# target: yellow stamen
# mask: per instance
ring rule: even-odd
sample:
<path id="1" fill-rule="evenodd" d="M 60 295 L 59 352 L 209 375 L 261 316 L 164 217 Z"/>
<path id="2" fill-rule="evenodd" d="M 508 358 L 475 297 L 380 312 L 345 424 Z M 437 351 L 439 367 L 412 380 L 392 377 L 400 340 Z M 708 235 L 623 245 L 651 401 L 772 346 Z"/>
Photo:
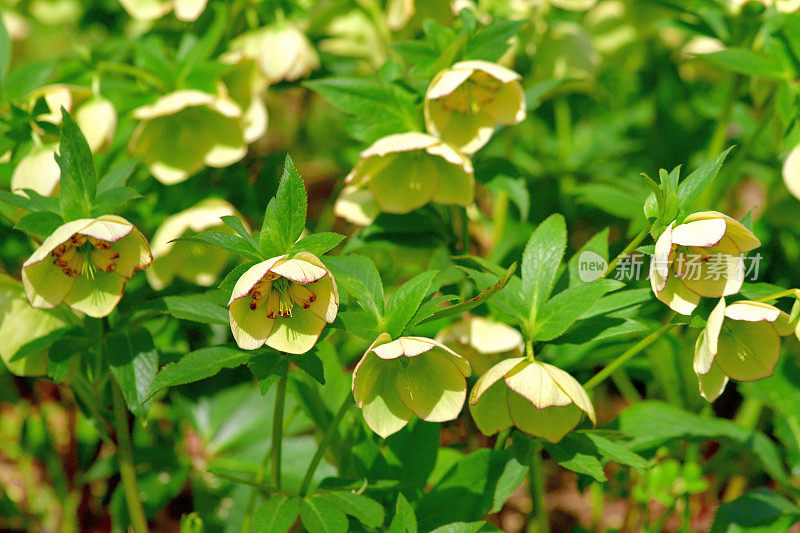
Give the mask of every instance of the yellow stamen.
<path id="1" fill-rule="evenodd" d="M 301 305 L 304 309 L 308 309 L 312 303 L 316 300 L 316 295 L 304 285 L 297 283 L 292 283 L 289 288 L 288 293 L 294 303 Z"/>

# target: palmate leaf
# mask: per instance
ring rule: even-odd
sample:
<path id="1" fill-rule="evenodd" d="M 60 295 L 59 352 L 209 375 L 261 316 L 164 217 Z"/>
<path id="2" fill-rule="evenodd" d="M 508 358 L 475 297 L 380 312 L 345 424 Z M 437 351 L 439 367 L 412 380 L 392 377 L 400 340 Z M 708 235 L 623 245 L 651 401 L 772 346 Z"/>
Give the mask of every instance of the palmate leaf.
<path id="1" fill-rule="evenodd" d="M 622 282 L 615 280 L 599 279 L 594 281 L 573 286 L 556 295 L 543 305 L 535 321 L 531 326 L 530 337 L 537 341 L 548 341 L 556 338 L 562 334 L 583 315 L 585 311 L 593 306 L 598 299 L 606 293 L 624 286 Z"/>
<path id="2" fill-rule="evenodd" d="M 683 180 L 677 187 L 677 195 L 680 207 L 678 217 L 679 220 L 691 213 L 693 204 L 718 174 L 721 167 L 733 147 L 731 147 L 717 155 L 714 159 L 705 163 L 699 167 Z"/>
<path id="3" fill-rule="evenodd" d="M 529 321 L 532 323 L 536 321 L 539 310 L 548 299 L 552 290 L 560 264 L 566 249 L 567 239 L 566 224 L 563 216 L 559 214 L 554 214 L 541 223 L 529 238 L 523 253 L 521 269 L 522 286 L 521 287 L 524 304 L 529 313 Z"/>
<path id="4" fill-rule="evenodd" d="M 115 212 L 125 205 L 129 201 L 141 198 L 139 192 L 130 187 L 123 186 L 106 190 L 96 196 L 91 209 L 91 217 L 97 217 L 106 214 L 110 214 Z"/>
<path id="5" fill-rule="evenodd" d="M 260 234 L 259 247 L 261 254 L 265 257 L 273 257 L 287 253 L 303 232 L 305 225 L 307 210 L 307 199 L 304 184 L 292 161 L 291 157 L 287 155 L 284 170 L 275 197 L 271 199 L 267 206 Z"/>
<path id="6" fill-rule="evenodd" d="M 329 232 L 323 232 L 308 235 L 295 243 L 291 248 L 290 253 L 294 253 L 302 251 L 308 252 L 318 256 L 328 252 L 337 246 L 346 237 L 340 234 Z"/>
<path id="7" fill-rule="evenodd" d="M 238 255 L 247 259 L 259 261 L 264 260 L 258 249 L 257 249 L 245 239 L 236 235 L 215 230 L 207 230 L 196 234 L 176 239 L 172 242 L 185 241 L 200 242 L 210 244 Z"/>
<path id="8" fill-rule="evenodd" d="M 383 329 L 394 338 L 401 336 L 404 330 L 419 309 L 430 288 L 432 281 L 439 271 L 428 271 L 416 276 L 399 287 L 386 305 L 385 318 Z"/>
<path id="9" fill-rule="evenodd" d="M 378 321 L 382 320 L 384 313 L 384 294 L 382 282 L 377 269 L 372 261 L 363 256 L 352 255 L 341 257 L 326 257 L 322 259 L 327 268 L 331 271 L 339 287 L 345 289 L 358 303 L 364 309 L 368 312 Z"/>

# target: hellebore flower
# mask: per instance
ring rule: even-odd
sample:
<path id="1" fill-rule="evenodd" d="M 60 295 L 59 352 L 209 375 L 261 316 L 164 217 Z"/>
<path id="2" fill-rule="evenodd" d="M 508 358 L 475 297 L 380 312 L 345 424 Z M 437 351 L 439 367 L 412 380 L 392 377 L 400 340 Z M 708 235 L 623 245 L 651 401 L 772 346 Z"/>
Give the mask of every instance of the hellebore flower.
<path id="1" fill-rule="evenodd" d="M 548 38 L 544 39 L 534 55 L 535 75 L 536 80 L 559 78 L 575 80 L 579 87 L 580 83 L 593 78 L 601 62 L 601 57 L 594 47 L 590 36 L 583 26 L 570 22 L 559 22 L 551 26 Z"/>
<path id="2" fill-rule="evenodd" d="M 205 166 L 220 168 L 230 165 L 242 159 L 246 153 L 241 109 L 226 96 L 218 96 L 194 90 L 180 90 L 164 96 L 153 104 L 142 107 L 134 111 L 134 117 L 142 121 L 135 130 L 129 146 L 130 152 L 135 156 L 141 157 L 157 180 L 166 185 L 180 183 L 199 171 Z"/>
<path id="3" fill-rule="evenodd" d="M 798 146 L 792 149 L 784 162 L 782 169 L 782 176 L 785 184 L 790 193 L 800 201 L 800 146 Z"/>
<path id="4" fill-rule="evenodd" d="M 469 205 L 473 200 L 474 185 L 473 168 L 469 159 L 449 145 L 430 135 L 414 132 L 390 135 L 380 139 L 361 153 L 361 159 L 346 178 L 345 183 L 359 187 L 365 187 L 371 192 L 382 211 L 398 214 L 408 213 L 432 201 L 443 204 Z"/>
<path id="5" fill-rule="evenodd" d="M 233 52 L 225 55 L 221 58 L 224 62 L 230 64 L 231 68 L 224 74 L 222 79 L 228 91 L 230 98 L 243 110 L 244 134 L 244 142 L 249 143 L 257 141 L 266 134 L 268 123 L 268 112 L 261 94 L 267 89 L 267 81 L 261 73 L 255 60 L 246 56 L 240 52 Z"/>
<path id="6" fill-rule="evenodd" d="M 360 226 L 368 226 L 376 219 L 380 212 L 380 208 L 369 190 L 349 185 L 343 188 L 334 205 L 334 214 L 339 217 L 344 219 L 353 224 Z"/>
<path id="7" fill-rule="evenodd" d="M 260 68 L 269 83 L 276 83 L 282 81 L 293 81 L 308 76 L 311 72 L 319 67 L 319 58 L 311 43 L 303 32 L 295 26 L 288 23 L 284 23 L 244 34 L 231 42 L 231 49 L 235 51 L 241 51 L 247 56 L 257 61 Z"/>
<path id="8" fill-rule="evenodd" d="M 670 224 L 657 240 L 650 267 L 650 282 L 656 297 L 678 313 L 690 315 L 702 297 L 717 298 L 738 293 L 744 281 L 744 263 L 742 254 L 760 246 L 760 241 L 740 222 L 716 211 L 697 212 L 687 217 L 683 223 L 673 228 L 674 223 Z"/>
<path id="9" fill-rule="evenodd" d="M 207 199 L 186 210 L 166 218 L 156 231 L 151 242 L 153 261 L 150 267 L 146 271 L 147 280 L 155 290 L 161 290 L 172 282 L 176 276 L 192 283 L 203 286 L 209 286 L 213 284 L 230 257 L 227 251 L 217 248 L 211 248 L 201 243 L 181 241 L 172 242 L 187 233 L 198 233 L 207 229 L 214 228 L 224 232 L 232 232 L 220 219 L 224 216 L 240 216 L 229 203 L 219 199 Z"/>
<path id="10" fill-rule="evenodd" d="M 481 432 L 490 435 L 513 425 L 524 432 L 557 443 L 579 423 L 583 412 L 595 423 L 595 411 L 587 394 L 580 384 L 569 374 L 554 366 L 520 357 L 504 360 L 493 367 L 477 381 L 470 394 L 469 405 L 472 416 Z"/>
<path id="11" fill-rule="evenodd" d="M 11 373 L 20 376 L 28 376 L 45 375 L 47 368 L 47 350 L 43 349 L 28 354 L 22 359 L 11 361 L 21 347 L 57 329 L 69 326 L 73 323 L 69 318 L 69 312 L 63 309 L 54 310 L 33 309 L 26 299 L 22 285 L 16 280 L 4 274 L 0 274 L 0 344 L 0 357 Z"/>
<path id="12" fill-rule="evenodd" d="M 523 337 L 517 330 L 506 324 L 482 317 L 466 315 L 437 334 L 436 340 L 458 351 L 470 364 L 476 375 L 482 375 L 510 354 L 520 355 L 523 345 Z"/>
<path id="13" fill-rule="evenodd" d="M 788 324 L 788 317 L 772 305 L 751 301 L 740 301 L 727 305 L 722 297 L 709 316 L 706 326 L 696 341 L 693 367 L 699 381 L 700 393 L 709 402 L 713 401 L 721 394 L 730 378 L 737 381 L 754 381 L 766 378 L 772 375 L 780 355 L 780 335 L 792 334 Z"/>
<path id="14" fill-rule="evenodd" d="M 190 22 L 196 20 L 202 13 L 205 9 L 208 0 L 120 0 L 120 3 L 130 16 L 138 20 L 154 20 L 162 17 L 174 9 L 175 15 L 178 20 Z"/>
<path id="15" fill-rule="evenodd" d="M 234 287 L 228 306 L 232 333 L 239 347 L 246 350 L 254 350 L 265 344 L 279 351 L 294 354 L 304 353 L 311 349 L 317 341 L 326 323 L 332 323 L 338 310 L 339 300 L 336 283 L 329 271 L 317 257 L 307 252 L 300 252 L 290 259 L 286 255 L 272 258 L 254 265 L 241 276 Z"/>
<path id="16" fill-rule="evenodd" d="M 424 105 L 425 122 L 429 132 L 461 150 L 464 154 L 472 154 L 487 143 L 498 124 L 513 125 L 522 121 L 526 115 L 525 100 L 519 74 L 500 65 L 484 61 L 474 60 L 460 62 L 437 74 L 427 90 Z"/>
<path id="17" fill-rule="evenodd" d="M 148 243 L 138 230 L 124 218 L 113 215 L 105 215 L 95 219 L 79 219 L 68 222 L 56 229 L 40 246 L 22 266 L 22 280 L 26 296 L 32 307 L 47 309 L 52 308 L 63 302 L 72 308 L 93 317 L 103 317 L 109 314 L 121 299 L 127 282 L 136 271 L 147 267 L 152 259 Z"/>
<path id="18" fill-rule="evenodd" d="M 413 415 L 430 422 L 441 422 L 455 419 L 463 407 L 466 396 L 466 377 L 470 375 L 470 367 L 467 361 L 445 346 L 434 340 L 421 337 L 401 337 L 393 341 L 387 333 L 382 333 L 369 347 L 358 363 L 353 373 L 352 390 L 357 407 L 361 408 L 366 423 L 375 433 L 385 438 L 405 427 Z"/>
<path id="19" fill-rule="evenodd" d="M 11 179 L 11 191 L 20 192 L 26 189 L 30 189 L 44 196 L 49 196 L 59 191 L 60 177 L 60 169 L 55 159 L 57 144 L 35 146 L 29 153 L 22 158 L 14 169 Z"/>

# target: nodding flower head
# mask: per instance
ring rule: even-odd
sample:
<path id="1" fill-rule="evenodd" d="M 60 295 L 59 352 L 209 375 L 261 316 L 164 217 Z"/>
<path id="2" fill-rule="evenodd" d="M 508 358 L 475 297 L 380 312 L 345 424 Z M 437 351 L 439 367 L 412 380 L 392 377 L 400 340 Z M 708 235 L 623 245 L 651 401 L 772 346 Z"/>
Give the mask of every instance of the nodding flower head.
<path id="1" fill-rule="evenodd" d="M 240 348 L 254 350 L 265 344 L 277 350 L 294 354 L 304 353 L 311 349 L 318 339 L 325 325 L 335 320 L 339 302 L 336 284 L 330 272 L 316 256 L 306 252 L 301 252 L 290 258 L 283 256 L 275 257 L 254 265 L 241 276 L 235 285 L 229 304 L 229 314 L 232 333 Z"/>

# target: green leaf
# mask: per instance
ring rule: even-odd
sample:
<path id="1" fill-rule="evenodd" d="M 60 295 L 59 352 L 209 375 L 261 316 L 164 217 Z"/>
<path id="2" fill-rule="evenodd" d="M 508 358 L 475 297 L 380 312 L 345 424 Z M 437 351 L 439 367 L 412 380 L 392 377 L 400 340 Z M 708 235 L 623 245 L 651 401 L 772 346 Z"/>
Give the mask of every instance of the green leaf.
<path id="1" fill-rule="evenodd" d="M 780 80 L 787 80 L 792 74 L 780 65 L 774 58 L 761 55 L 746 49 L 736 48 L 726 48 L 726 49 L 699 55 L 700 58 L 734 72 L 751 76 Z"/>
<path id="2" fill-rule="evenodd" d="M 529 321 L 532 325 L 536 321 L 539 310 L 548 299 L 553 287 L 558 269 L 566 249 L 567 241 L 567 235 L 564 217 L 560 214 L 554 214 L 541 223 L 529 239 L 523 252 L 521 270 L 522 284 L 521 288 L 523 299 L 526 309 L 529 313 Z"/>
<path id="3" fill-rule="evenodd" d="M 322 261 L 331 272 L 338 286 L 344 288 L 358 303 L 364 309 L 373 315 L 379 322 L 382 318 L 384 313 L 384 295 L 382 282 L 379 274 L 373 262 L 365 257 L 354 255 L 340 257 L 325 257 Z"/>
<path id="4" fill-rule="evenodd" d="M 389 528 L 390 533 L 417 533 L 418 529 L 416 516 L 414 510 L 402 492 L 399 492 L 397 497 L 395 513 Z"/>
<path id="5" fill-rule="evenodd" d="M 441 526 L 431 531 L 431 533 L 476 533 L 482 529 L 486 522 L 482 521 L 477 521 L 475 522 L 455 522 Z"/>
<path id="6" fill-rule="evenodd" d="M 219 297 L 222 293 L 218 291 L 210 291 L 206 293 L 181 296 L 169 296 L 162 298 L 169 314 L 177 318 L 201 323 L 212 324 L 229 325 L 228 309 L 224 305 Z"/>
<path id="7" fill-rule="evenodd" d="M 577 432 L 576 436 L 584 435 L 591 441 L 601 455 L 620 464 L 629 466 L 641 473 L 645 472 L 649 465 L 648 461 L 618 442 L 612 441 L 603 437 L 596 432 L 592 431 L 586 431 L 584 432 Z"/>
<path id="8" fill-rule="evenodd" d="M 323 363 L 319 356 L 311 352 L 307 352 L 304 354 L 299 354 L 291 356 L 291 362 L 308 374 L 315 380 L 323 386 L 325 382 Z"/>
<path id="9" fill-rule="evenodd" d="M 226 292 L 231 293 L 237 281 L 243 274 L 257 263 L 256 261 L 252 261 L 239 265 L 238 265 L 231 270 L 220 283 L 218 288 Z"/>
<path id="10" fill-rule="evenodd" d="M 599 279 L 594 281 L 572 286 L 553 297 L 542 307 L 536 320 L 532 325 L 531 338 L 537 341 L 548 341 L 556 338 L 562 334 L 606 293 L 624 286 L 623 282 L 606 279 Z"/>
<path id="11" fill-rule="evenodd" d="M 34 236 L 39 240 L 42 241 L 52 234 L 57 228 L 64 224 L 63 219 L 57 214 L 50 211 L 39 211 L 26 214 L 18 221 L 14 228 Z"/>
<path id="12" fill-rule="evenodd" d="M 583 255 L 584 253 L 591 252 L 599 256 L 607 262 L 609 254 L 608 249 L 609 228 L 605 229 L 597 233 L 588 240 L 570 259 L 568 263 L 569 285 L 572 286 L 583 283 L 580 277 L 579 272 L 580 262 L 586 260 L 587 256 L 591 256 L 591 254 Z"/>
<path id="13" fill-rule="evenodd" d="M 505 287 L 512 278 L 516 270 L 517 264 L 513 263 L 505 272 L 498 282 L 484 290 L 474 297 L 458 304 L 449 307 L 433 314 L 426 318 L 414 324 L 422 324 L 438 320 L 452 316 L 460 315 L 485 302 Z"/>
<path id="14" fill-rule="evenodd" d="M 62 108 L 61 139 L 59 153 L 55 158 L 61 170 L 60 189 L 61 209 L 63 217 L 67 220 L 90 216 L 92 202 L 95 198 L 97 187 L 97 180 L 91 152 L 88 144 L 78 125 L 66 110 Z"/>
<path id="15" fill-rule="evenodd" d="M 786 531 L 800 519 L 800 508 L 788 500 L 766 488 L 758 488 L 733 500 L 720 505 L 714 518 L 710 533 L 725 533 L 754 532 L 764 533 Z"/>
<path id="16" fill-rule="evenodd" d="M 176 362 L 169 364 L 162 368 L 154 380 L 147 397 L 151 397 L 161 389 L 202 380 L 216 374 L 224 368 L 233 368 L 251 360 L 259 352 L 253 351 L 247 351 L 228 345 L 222 345 L 203 348 L 189 353 Z"/>
<path id="17" fill-rule="evenodd" d="M 91 210 L 91 217 L 97 217 L 106 214 L 112 214 L 129 201 L 140 198 L 141 196 L 138 191 L 130 187 L 118 187 L 106 190 L 98 194 L 93 203 Z"/>
<path id="18" fill-rule="evenodd" d="M 158 370 L 158 352 L 154 346 L 149 331 L 142 329 L 135 329 L 128 334 L 111 332 L 106 337 L 107 353 L 111 371 L 120 387 L 128 407 L 137 416 L 144 416 L 149 408 L 148 393 Z"/>
<path id="19" fill-rule="evenodd" d="M 100 195 L 104 192 L 118 188 L 124 187 L 127 181 L 130 177 L 138 164 L 138 160 L 131 160 L 115 165 L 99 180 L 97 188 L 97 194 Z"/>
<path id="20" fill-rule="evenodd" d="M 273 257 L 287 253 L 300 236 L 304 230 L 307 212 L 307 199 L 304 184 L 292 161 L 291 157 L 287 155 L 284 170 L 275 197 L 271 199 L 267 206 L 260 235 L 259 249 L 265 257 Z"/>
<path id="21" fill-rule="evenodd" d="M 727 156 L 733 148 L 732 146 L 718 155 L 712 160 L 704 164 L 698 168 L 683 180 L 678 187 L 677 192 L 678 198 L 680 203 L 679 220 L 683 219 L 686 215 L 690 214 L 693 204 L 716 176 Z"/>
<path id="22" fill-rule="evenodd" d="M 302 251 L 308 252 L 317 256 L 321 256 L 336 247 L 345 237 L 345 236 L 330 232 L 322 232 L 308 235 L 297 242 L 291 248 L 290 253 L 294 253 Z"/>
<path id="23" fill-rule="evenodd" d="M 234 231 L 238 235 L 247 241 L 254 249 L 258 249 L 258 243 L 256 240 L 245 227 L 242 221 L 239 217 L 231 215 L 227 215 L 220 217 L 223 223 Z"/>
<path id="24" fill-rule="evenodd" d="M 525 306 L 522 299 L 521 279 L 513 275 L 508 281 L 505 287 L 495 293 L 489 301 L 496 305 L 499 309 L 515 318 L 522 327 L 527 327 L 528 319 L 527 314 L 524 309 Z M 469 268 L 459 267 L 469 275 L 481 289 L 486 290 L 498 283 L 498 276 L 493 274 L 477 271 Z"/>
<path id="25" fill-rule="evenodd" d="M 510 48 L 510 41 L 518 32 L 521 27 L 525 24 L 526 20 L 512 20 L 510 21 L 502 21 L 496 22 L 476 33 L 466 44 L 464 55 L 464 59 L 475 59 L 495 62 Z"/>
<path id="26" fill-rule="evenodd" d="M 238 236 L 229 233 L 213 230 L 207 230 L 197 234 L 175 239 L 175 241 L 187 241 L 200 242 L 212 245 L 252 260 L 260 261 L 264 260 L 259 251 L 246 240 Z"/>
<path id="27" fill-rule="evenodd" d="M 328 501 L 347 514 L 353 517 L 366 526 L 372 528 L 377 528 L 382 525 L 385 517 L 384 509 L 379 503 L 364 495 L 345 491 L 328 491 L 318 494 L 320 498 Z"/>
<path id="28" fill-rule="evenodd" d="M 262 397 L 287 373 L 289 366 L 289 360 L 276 352 L 265 352 L 257 355 L 249 361 L 248 367 L 258 382 L 259 391 Z"/>
<path id="29" fill-rule="evenodd" d="M 11 40 L 5 24 L 1 18 L 0 20 L 0 83 L 4 80 L 7 74 L 11 60 L 11 55 L 12 51 Z"/>
<path id="30" fill-rule="evenodd" d="M 526 180 L 522 178 L 514 178 L 504 175 L 497 175 L 486 186 L 496 194 L 502 192 L 506 194 L 510 200 L 516 206 L 520 213 L 520 220 L 527 220 L 530 209 L 530 195 L 527 186 Z"/>
<path id="31" fill-rule="evenodd" d="M 12 363 L 23 359 L 29 355 L 37 353 L 47 349 L 59 339 L 65 336 L 80 333 L 81 329 L 73 326 L 68 326 L 56 329 L 42 336 L 36 338 L 20 346 L 8 362 Z"/>
<path id="32" fill-rule="evenodd" d="M 1 201 L 10 205 L 33 212 L 43 210 L 40 205 L 38 205 L 36 201 L 20 194 L 16 194 L 8 191 L 0 191 L 0 201 Z"/>
<path id="33" fill-rule="evenodd" d="M 255 530 L 260 533 L 284 533 L 290 529 L 298 518 L 300 510 L 300 499 L 297 497 L 288 497 L 284 495 L 276 495 L 271 497 L 256 510 L 253 517 Z"/>
<path id="34" fill-rule="evenodd" d="M 302 523 L 310 533 L 340 533 L 348 530 L 348 521 L 345 513 L 329 502 L 317 496 L 309 498 L 304 498 L 300 503 L 300 516 Z"/>
<path id="35" fill-rule="evenodd" d="M 407 325 L 414 316 L 428 293 L 432 281 L 439 271 L 428 271 L 416 276 L 399 287 L 392 296 L 386 306 L 384 330 L 389 333 L 392 338 L 396 338 L 402 335 Z"/>
<path id="36" fill-rule="evenodd" d="M 561 466 L 574 472 L 587 475 L 599 482 L 605 482 L 607 479 L 604 473 L 602 465 L 596 454 L 596 449 L 590 440 L 584 436 L 577 436 L 574 434 L 570 434 L 557 443 L 544 442 L 544 446 L 551 458 Z"/>

